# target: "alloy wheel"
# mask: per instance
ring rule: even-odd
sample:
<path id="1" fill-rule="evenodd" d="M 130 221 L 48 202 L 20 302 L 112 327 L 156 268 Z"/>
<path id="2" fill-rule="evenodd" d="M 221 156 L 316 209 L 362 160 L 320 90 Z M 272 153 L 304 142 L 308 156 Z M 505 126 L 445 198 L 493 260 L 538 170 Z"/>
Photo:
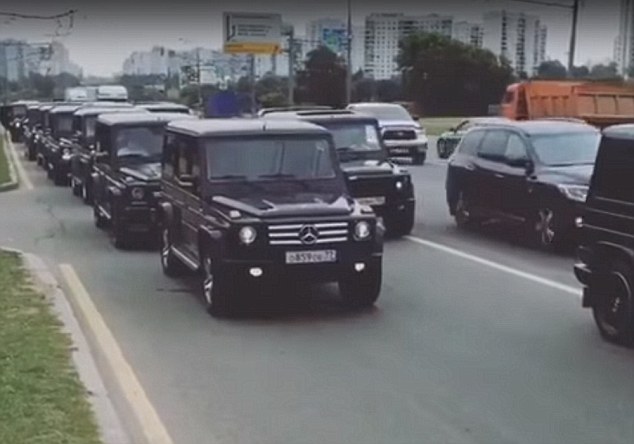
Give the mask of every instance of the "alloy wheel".
<path id="1" fill-rule="evenodd" d="M 465 226 L 469 224 L 470 220 L 470 216 L 471 216 L 464 198 L 464 194 L 461 192 L 456 203 L 455 210 L 455 218 L 458 226 Z"/>
<path id="2" fill-rule="evenodd" d="M 600 300 L 597 312 L 597 320 L 605 332 L 609 335 L 615 337 L 619 335 L 621 327 L 627 320 L 628 313 L 627 306 L 628 300 L 631 296 L 631 289 L 626 277 L 618 271 L 614 271 L 609 276 L 605 295 Z"/>
<path id="3" fill-rule="evenodd" d="M 203 270 L 204 274 L 203 287 L 203 291 L 206 302 L 208 307 L 213 307 L 213 290 L 214 280 L 212 270 L 212 261 L 210 257 L 206 256 L 203 261 Z"/>
<path id="4" fill-rule="evenodd" d="M 556 238 L 556 233 L 554 224 L 555 220 L 553 211 L 549 209 L 541 209 L 538 214 L 538 221 L 536 225 L 536 231 L 538 232 L 540 241 L 543 246 L 550 246 L 555 242 Z"/>

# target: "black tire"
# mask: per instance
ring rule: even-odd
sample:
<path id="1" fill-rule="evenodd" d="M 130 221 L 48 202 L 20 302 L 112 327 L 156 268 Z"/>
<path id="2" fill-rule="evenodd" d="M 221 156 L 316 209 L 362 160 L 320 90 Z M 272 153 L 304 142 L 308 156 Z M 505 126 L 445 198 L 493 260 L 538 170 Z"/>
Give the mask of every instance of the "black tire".
<path id="1" fill-rule="evenodd" d="M 382 263 L 380 263 L 370 266 L 360 273 L 354 272 L 350 272 L 349 276 L 340 280 L 338 284 L 341 296 L 345 304 L 352 308 L 365 308 L 373 306 L 379 298 L 382 284 Z"/>
<path id="2" fill-rule="evenodd" d="M 188 269 L 174 254 L 172 250 L 172 246 L 171 233 L 168 227 L 164 227 L 161 229 L 160 244 L 160 254 L 162 271 L 167 276 L 172 277 L 176 277 L 184 275 Z"/>
<path id="3" fill-rule="evenodd" d="M 437 143 L 437 152 L 438 156 L 440 159 L 444 159 L 449 156 L 446 156 L 446 141 L 442 139 L 439 139 Z"/>
<path id="4" fill-rule="evenodd" d="M 457 227 L 462 229 L 471 228 L 477 224 L 477 220 L 473 216 L 472 212 L 470 209 L 469 204 L 464 196 L 464 192 L 460 191 L 454 205 L 454 219 Z"/>
<path id="5" fill-rule="evenodd" d="M 115 210 L 113 208 L 112 213 L 111 227 L 110 234 L 110 238 L 114 247 L 119 250 L 128 249 L 130 241 L 130 236 L 126 229 L 124 224 L 121 221 Z M 112 207 L 114 208 L 114 204 Z"/>
<path id="6" fill-rule="evenodd" d="M 388 215 L 384 218 L 386 232 L 386 236 L 390 238 L 396 238 L 410 235 L 413 229 L 415 221 L 415 212 L 413 208 L 411 211 L 406 211 L 404 214 Z"/>
<path id="7" fill-rule="evenodd" d="M 33 149 L 28 149 L 27 155 L 27 159 L 30 161 L 35 161 L 37 157 L 36 154 Z"/>
<path id="8" fill-rule="evenodd" d="M 634 282 L 631 267 L 622 262 L 615 262 L 606 271 L 600 274 L 594 282 L 592 290 L 595 297 L 592 308 L 595 321 L 601 335 L 608 342 L 628 347 L 634 347 L 634 298 L 633 294 Z"/>
<path id="9" fill-rule="evenodd" d="M 43 165 L 47 173 L 47 178 L 51 180 L 54 180 L 54 171 L 51 167 L 50 169 L 48 163 L 45 158 L 43 161 Z"/>
<path id="10" fill-rule="evenodd" d="M 53 172 L 53 181 L 56 186 L 67 186 L 68 184 L 68 179 L 67 175 L 63 173 L 60 169 L 54 167 Z"/>
<path id="11" fill-rule="evenodd" d="M 89 183 L 87 178 L 82 183 L 81 196 L 83 201 L 86 205 L 90 205 L 93 203 L 92 188 Z"/>
<path id="12" fill-rule="evenodd" d="M 413 155 L 412 159 L 412 163 L 419 166 L 424 165 L 426 158 L 426 153 L 424 152 L 422 153 L 417 153 Z"/>
<path id="13" fill-rule="evenodd" d="M 209 254 L 203 253 L 201 260 L 202 262 L 201 266 L 203 275 L 202 290 L 206 310 L 210 315 L 220 318 L 235 315 L 236 311 L 236 299 L 238 295 L 236 291 L 236 284 L 225 274 L 217 272 L 213 264 L 213 262 Z"/>
<path id="14" fill-rule="evenodd" d="M 107 225 L 108 220 L 100 213 L 98 208 L 96 204 L 94 205 L 93 206 L 93 211 L 94 223 L 96 227 L 100 229 L 104 229 Z"/>
<path id="15" fill-rule="evenodd" d="M 71 184 L 72 194 L 77 197 L 81 197 L 82 191 L 82 185 L 77 183 L 73 177 L 71 180 Z"/>

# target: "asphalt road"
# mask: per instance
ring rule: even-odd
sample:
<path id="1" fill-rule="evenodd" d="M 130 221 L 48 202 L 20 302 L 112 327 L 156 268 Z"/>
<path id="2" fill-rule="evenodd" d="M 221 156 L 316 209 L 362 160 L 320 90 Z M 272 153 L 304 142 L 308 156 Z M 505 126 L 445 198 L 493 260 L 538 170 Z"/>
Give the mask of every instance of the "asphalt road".
<path id="1" fill-rule="evenodd" d="M 93 226 L 91 211 L 66 189 L 53 187 L 33 164 L 24 164 L 36 188 L 0 195 L 0 244 L 40 254 L 57 272 L 59 263 L 72 264 L 120 345 L 175 443 L 306 444 L 464 443 L 601 444 L 634 442 L 634 352 L 601 342 L 588 312 L 581 309 L 578 296 L 543 283 L 539 278 L 577 287 L 571 270 L 573 257 L 544 254 L 523 244 L 513 230 L 491 227 L 478 233 L 456 231 L 444 204 L 444 163 L 432 158 L 424 167 L 411 167 L 419 200 L 415 236 L 433 243 L 423 245 L 407 239 L 387 243 L 383 292 L 375 310 L 349 313 L 341 308 L 331 288 L 291 289 L 289 296 L 302 302 L 235 320 L 214 320 L 204 312 L 195 280 L 170 280 L 161 274 L 157 251 L 116 252 L 105 235 Z M 482 259 L 519 270 L 510 274 Z M 464 253 L 460 257 L 445 246 Z"/>

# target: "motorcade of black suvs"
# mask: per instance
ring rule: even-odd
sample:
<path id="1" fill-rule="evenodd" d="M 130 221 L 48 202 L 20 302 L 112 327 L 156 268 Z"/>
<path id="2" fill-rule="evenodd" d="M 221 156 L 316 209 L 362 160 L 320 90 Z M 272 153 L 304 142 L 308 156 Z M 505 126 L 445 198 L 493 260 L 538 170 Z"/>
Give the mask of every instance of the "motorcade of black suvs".
<path id="1" fill-rule="evenodd" d="M 348 105 L 347 109 L 372 116 L 378 120 L 383 140 L 391 158 L 410 158 L 414 165 L 423 165 L 426 159 L 428 147 L 428 139 L 425 130 L 419 121 L 418 116 L 412 116 L 408 110 L 400 104 L 390 103 L 370 102 L 366 103 L 353 103 Z"/>
<path id="2" fill-rule="evenodd" d="M 489 127 L 475 128 L 467 132 L 449 162 L 446 180 L 446 196 L 450 212 L 460 227 L 488 220 L 498 220 L 523 224 L 539 245 L 546 249 L 562 246 L 574 239 L 583 209 L 599 143 L 600 132 L 592 126 L 570 122 L 524 121 Z"/>
<path id="3" fill-rule="evenodd" d="M 619 125 L 604 129 L 582 220 L 577 253 L 577 261 L 574 268 L 576 277 L 583 285 L 582 307 L 592 309 L 594 318 L 602 337 L 611 342 L 631 347 L 634 346 L 634 185 L 634 125 Z"/>
<path id="4" fill-rule="evenodd" d="M 190 108 L 185 105 L 180 104 L 171 102 L 151 102 L 147 103 L 137 103 L 136 106 L 147 110 L 150 112 L 158 113 L 157 112 L 163 113 L 167 112 L 174 113 L 193 114 L 193 112 Z"/>
<path id="5" fill-rule="evenodd" d="M 188 269 L 200 272 L 203 276 L 202 292 L 208 312 L 215 315 L 234 314 L 249 297 L 265 296 L 272 287 L 286 283 L 297 289 L 310 282 L 337 282 L 344 301 L 353 306 L 372 306 L 380 295 L 382 275 L 383 229 L 371 208 L 360 204 L 351 197 L 337 159 L 332 135 L 325 128 L 305 122 L 269 119 L 211 119 L 207 120 L 171 122 L 167 128 L 166 145 L 163 153 L 161 218 L 162 230 L 161 262 L 165 275 L 174 276 Z"/>
<path id="6" fill-rule="evenodd" d="M 83 201 L 87 204 L 92 204 L 92 175 L 94 162 L 95 148 L 95 132 L 98 116 L 103 114 L 114 113 L 142 113 L 146 111 L 128 104 L 122 103 L 116 103 L 111 105 L 97 106 L 86 106 L 78 109 L 73 115 L 73 128 L 74 134 L 72 140 L 72 151 L 70 171 L 70 176 L 71 188 L 74 195 L 81 196 Z"/>
<path id="7" fill-rule="evenodd" d="M 306 110 L 308 111 L 272 112 L 264 116 L 268 119 L 285 119 L 294 118 L 313 123 L 328 129 L 332 134 L 341 168 L 352 196 L 361 204 L 371 206 L 377 215 L 383 218 L 387 236 L 403 236 L 409 234 L 413 228 L 415 217 L 415 204 L 414 189 L 409 172 L 391 162 L 386 148 L 381 138 L 377 120 L 371 116 L 344 110 Z"/>
<path id="8" fill-rule="evenodd" d="M 100 228 L 109 228 L 111 240 L 116 248 L 126 248 L 133 237 L 146 236 L 149 240 L 157 238 L 157 208 L 160 189 L 160 164 L 162 157 L 163 141 L 166 124 L 171 121 L 189 119 L 197 120 L 197 117 L 179 113 L 152 113 L 142 111 L 138 113 L 114 113 L 102 114 L 98 117 L 95 132 L 95 156 L 92 176 L 93 212 L 96 226 Z"/>
<path id="9" fill-rule="evenodd" d="M 45 139 L 44 144 L 44 157 L 46 164 L 46 169 L 48 177 L 54 181 L 55 185 L 63 186 L 69 184 L 70 169 L 70 165 L 73 152 L 72 140 L 73 134 L 73 114 L 81 107 L 77 105 L 60 105 L 51 109 L 48 114 L 49 119 L 50 133 Z"/>

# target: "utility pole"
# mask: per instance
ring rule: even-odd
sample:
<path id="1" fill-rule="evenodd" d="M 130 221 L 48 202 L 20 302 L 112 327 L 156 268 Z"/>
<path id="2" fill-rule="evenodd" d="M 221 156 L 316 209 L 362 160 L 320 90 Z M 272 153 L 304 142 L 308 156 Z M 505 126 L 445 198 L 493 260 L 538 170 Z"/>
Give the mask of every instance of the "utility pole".
<path id="1" fill-rule="evenodd" d="M 568 58 L 568 70 L 570 75 L 570 73 L 574 67 L 576 47 L 577 30 L 581 0 L 572 0 L 572 3 L 566 4 L 556 2 L 548 0 L 509 0 L 515 2 L 532 4 L 551 7 L 561 8 L 571 10 L 572 15 L 572 19 L 570 40 Z"/>
<path id="2" fill-rule="evenodd" d="M 572 71 L 574 67 L 576 47 L 576 41 L 578 21 L 579 10 L 580 4 L 580 0 L 573 0 L 572 11 L 572 24 L 569 49 L 568 68 L 569 75 L 571 75 Z"/>
<path id="3" fill-rule="evenodd" d="M 202 84 L 201 67 L 200 48 L 196 48 L 196 74 L 198 86 L 198 101 L 200 104 L 200 109 L 204 114 L 204 106 L 203 99 Z"/>
<path id="4" fill-rule="evenodd" d="M 255 61 L 255 54 L 249 54 L 250 88 L 251 110 L 252 117 L 255 117 L 257 113 L 256 94 L 256 84 Z"/>
<path id="5" fill-rule="evenodd" d="M 352 42 L 353 38 L 352 33 L 352 0 L 347 0 L 347 43 L 346 47 L 347 53 L 347 59 L 346 82 L 346 104 L 350 103 L 352 99 Z"/>

